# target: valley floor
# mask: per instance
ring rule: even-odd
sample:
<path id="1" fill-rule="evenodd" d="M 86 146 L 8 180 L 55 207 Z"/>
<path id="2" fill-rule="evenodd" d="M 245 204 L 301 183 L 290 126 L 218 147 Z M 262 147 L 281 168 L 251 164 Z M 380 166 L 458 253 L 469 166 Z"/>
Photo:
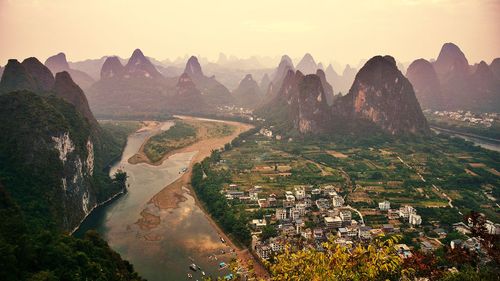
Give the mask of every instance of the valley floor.
<path id="1" fill-rule="evenodd" d="M 153 197 L 149 203 L 152 203 L 161 210 L 177 209 L 178 204 L 186 200 L 184 194 L 185 188 L 189 188 L 189 194 L 195 198 L 199 207 L 204 210 L 203 206 L 196 198 L 195 192 L 191 188 L 190 183 L 193 165 L 201 161 L 210 155 L 213 150 L 223 148 L 225 144 L 229 143 L 241 133 L 254 127 L 250 125 L 236 122 L 211 120 L 184 116 L 175 116 L 183 121 L 190 123 L 209 122 L 222 122 L 233 127 L 232 134 L 220 137 L 208 135 L 206 130 L 203 129 L 196 142 L 187 146 L 170 152 L 166 155 L 159 162 L 151 163 L 143 152 L 144 143 L 138 153 L 129 159 L 129 163 L 135 164 L 143 162 L 155 165 L 160 165 L 167 158 L 178 153 L 195 152 L 185 173 L 175 181 L 167 186 Z M 223 238 L 230 247 L 235 250 L 239 264 L 244 267 L 248 267 L 251 263 L 255 272 L 258 277 L 265 278 L 268 276 L 267 270 L 257 262 L 250 252 L 245 248 L 234 244 L 230 238 L 226 235 L 209 214 L 205 210 L 205 215 L 212 225 L 217 231 L 219 236 Z M 150 213 L 148 207 L 141 212 L 141 217 L 137 223 L 141 229 L 155 229 L 161 222 L 160 216 Z M 150 127 L 149 130 L 161 131 L 159 127 Z"/>

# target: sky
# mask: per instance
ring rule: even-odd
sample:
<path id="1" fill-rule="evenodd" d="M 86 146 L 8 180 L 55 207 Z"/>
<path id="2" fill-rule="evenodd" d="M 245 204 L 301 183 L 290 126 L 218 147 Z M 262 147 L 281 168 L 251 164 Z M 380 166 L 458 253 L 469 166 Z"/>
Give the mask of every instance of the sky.
<path id="1" fill-rule="evenodd" d="M 174 0 L 0 0 L 0 65 L 5 65 L 8 58 L 23 59 L 33 55 L 43 61 L 49 56 L 62 51 L 66 53 L 68 60 L 76 61 L 108 55 L 118 55 L 127 59 L 135 48 L 140 48 L 146 55 L 160 60 L 188 55 L 200 55 L 215 61 L 220 52 L 241 57 L 256 55 L 276 57 L 286 53 L 295 59 L 308 52 L 324 64 L 332 61 L 354 64 L 378 54 L 389 54 L 403 62 L 410 62 L 418 58 L 436 58 L 443 43 L 452 42 L 459 46 L 472 64 L 484 60 L 489 63 L 496 57 L 500 57 L 500 0 L 297 0 L 194 0 L 188 1 Z"/>

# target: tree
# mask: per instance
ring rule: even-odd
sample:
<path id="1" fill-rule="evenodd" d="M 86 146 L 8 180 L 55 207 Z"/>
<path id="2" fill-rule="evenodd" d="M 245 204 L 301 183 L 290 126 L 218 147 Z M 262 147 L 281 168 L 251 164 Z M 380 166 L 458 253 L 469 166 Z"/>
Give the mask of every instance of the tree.
<path id="1" fill-rule="evenodd" d="M 264 241 L 270 238 L 275 237 L 279 234 L 278 233 L 275 227 L 271 225 L 267 225 L 262 229 L 261 240 Z"/>
<path id="2" fill-rule="evenodd" d="M 293 253 L 288 246 L 284 252 L 276 257 L 276 263 L 269 266 L 272 276 L 271 280 L 312 280 L 310 281 L 357 280 L 361 281 L 368 280 L 383 280 L 396 278 L 404 272 L 402 267 L 403 261 L 398 255 L 394 246 L 399 237 L 395 236 L 384 240 L 380 239 L 376 239 L 373 243 L 367 244 L 359 244 L 355 246 L 345 246 L 334 243 L 333 240 L 323 243 L 324 251 L 318 251 L 315 249 L 304 249 Z"/>

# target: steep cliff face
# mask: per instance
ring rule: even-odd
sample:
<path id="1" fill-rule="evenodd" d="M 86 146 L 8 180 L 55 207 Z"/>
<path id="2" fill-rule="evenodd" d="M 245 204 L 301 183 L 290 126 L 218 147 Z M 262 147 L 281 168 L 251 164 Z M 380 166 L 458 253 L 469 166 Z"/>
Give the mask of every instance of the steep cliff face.
<path id="1" fill-rule="evenodd" d="M 73 106 L 57 96 L 44 96 L 24 91 L 5 94 L 0 96 L 0 129 L 3 133 L 0 137 L 0 166 L 2 181 L 29 219 L 53 221 L 53 227 L 65 231 L 70 231 L 77 226 L 86 215 L 99 203 L 120 191 L 120 187 L 114 186 L 106 180 L 106 176 L 102 171 L 102 153 L 103 135 L 96 135 L 88 121 Z"/>
<path id="2" fill-rule="evenodd" d="M 314 74 L 304 76 L 300 71 L 295 71 L 289 70 L 283 80 L 281 88 L 272 100 L 257 110 L 256 113 L 280 125 L 285 130 L 289 129 L 304 134 L 317 134 L 327 132 L 329 128 L 330 113 L 325 94 L 320 77 Z"/>
<path id="3" fill-rule="evenodd" d="M 321 79 L 316 75 L 310 74 L 305 76 L 299 84 L 298 109 L 297 127 L 299 132 L 303 133 L 321 133 L 328 130 L 330 115 L 326 99 L 326 95 L 322 85 Z"/>
<path id="4" fill-rule="evenodd" d="M 323 89 L 325 94 L 326 100 L 328 105 L 332 105 L 333 104 L 334 96 L 333 88 L 332 87 L 328 82 L 326 78 L 326 75 L 324 71 L 320 69 L 319 68 L 316 72 L 316 75 L 320 78 Z"/>
<path id="5" fill-rule="evenodd" d="M 411 84 L 402 74 L 397 68 L 394 58 L 387 56 L 376 56 L 369 60 L 358 73 L 348 94 L 335 102 L 333 109 L 333 114 L 352 120 L 358 119 L 371 122 L 386 132 L 392 134 L 404 134 L 408 133 L 421 134 L 425 134 L 429 132 L 428 125 L 417 100 Z"/>
<path id="6" fill-rule="evenodd" d="M 418 59 L 411 63 L 408 68 L 406 76 L 413 86 L 415 93 L 420 104 L 423 108 L 440 109 L 444 108 L 444 103 L 441 91 L 441 88 L 438 77 L 436 73 L 432 64 L 424 59 Z"/>

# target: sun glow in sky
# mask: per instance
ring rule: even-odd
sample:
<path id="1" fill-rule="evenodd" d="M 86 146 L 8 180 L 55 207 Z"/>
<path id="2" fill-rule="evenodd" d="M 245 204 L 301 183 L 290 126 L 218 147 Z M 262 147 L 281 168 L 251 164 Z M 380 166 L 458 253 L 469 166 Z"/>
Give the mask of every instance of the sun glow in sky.
<path id="1" fill-rule="evenodd" d="M 361 60 L 377 54 L 390 54 L 405 63 L 421 57 L 429 59 L 436 57 L 443 43 L 454 42 L 462 49 L 471 64 L 484 59 L 489 64 L 493 58 L 500 56 L 500 0 L 360 0 L 356 1 L 332 0 L 246 0 L 195 0 L 189 1 L 139 0 L 0 0 L 0 65 L 5 65 L 8 58 L 22 59 L 34 55 L 43 61 L 49 56 L 61 51 L 65 52 L 69 60 L 74 61 L 114 54 L 127 58 L 135 48 L 141 48 L 146 55 L 159 59 L 195 54 L 215 60 L 220 52 L 241 57 L 256 55 L 273 57 L 287 54 L 293 57 L 300 57 L 308 51 L 318 60 L 327 63 L 331 61 L 356 64 Z"/>

